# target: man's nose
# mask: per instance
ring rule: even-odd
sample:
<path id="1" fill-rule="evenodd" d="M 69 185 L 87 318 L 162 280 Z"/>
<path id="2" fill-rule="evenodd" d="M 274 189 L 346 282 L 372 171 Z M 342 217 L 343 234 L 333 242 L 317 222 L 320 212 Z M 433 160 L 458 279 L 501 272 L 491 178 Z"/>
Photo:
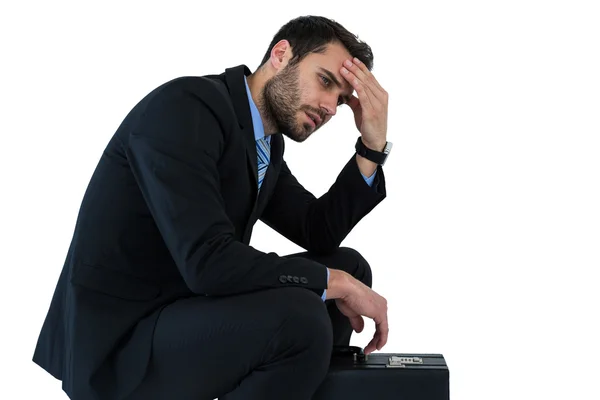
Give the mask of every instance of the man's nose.
<path id="1" fill-rule="evenodd" d="M 337 110 L 337 96 L 335 99 L 331 100 L 330 98 L 321 104 L 322 112 L 326 114 L 326 118 L 328 117 L 332 117 L 336 114 Z"/>

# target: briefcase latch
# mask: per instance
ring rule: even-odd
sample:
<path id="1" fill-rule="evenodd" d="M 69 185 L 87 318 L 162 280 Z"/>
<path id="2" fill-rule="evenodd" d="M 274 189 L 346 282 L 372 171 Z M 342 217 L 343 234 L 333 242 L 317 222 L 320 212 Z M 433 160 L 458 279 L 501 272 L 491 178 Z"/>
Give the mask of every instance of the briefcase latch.
<path id="1" fill-rule="evenodd" d="M 388 362 L 387 367 L 400 367 L 398 368 L 406 367 L 406 365 L 418 365 L 423 364 L 423 359 L 420 357 L 408 357 L 392 356 L 388 358 Z"/>

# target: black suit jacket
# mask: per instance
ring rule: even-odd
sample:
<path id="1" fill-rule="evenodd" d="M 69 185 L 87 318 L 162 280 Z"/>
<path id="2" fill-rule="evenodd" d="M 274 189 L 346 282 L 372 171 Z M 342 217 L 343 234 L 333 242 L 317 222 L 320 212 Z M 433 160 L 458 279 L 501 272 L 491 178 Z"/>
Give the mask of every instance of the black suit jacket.
<path id="1" fill-rule="evenodd" d="M 361 175 L 353 154 L 327 193 L 317 199 L 297 182 L 283 159 L 284 141 L 281 134 L 272 135 L 271 161 L 260 191 L 257 184 L 257 158 L 253 128 L 244 79 L 251 72 L 242 64 L 217 75 L 178 78 L 161 85 L 146 96 L 130 111 L 104 150 L 83 198 L 71 244 L 32 359 L 63 383 L 64 392 L 77 399 L 118 399 L 130 393 L 143 378 L 150 353 L 154 325 L 161 308 L 178 298 L 189 296 L 219 296 L 287 286 L 301 286 L 321 296 L 326 286 L 326 266 L 304 258 L 282 258 L 272 252 L 264 253 L 249 246 L 253 225 L 259 219 L 307 251 L 323 254 L 335 250 L 354 226 L 386 196 L 383 170 L 379 166 L 373 187 L 369 187 Z"/>

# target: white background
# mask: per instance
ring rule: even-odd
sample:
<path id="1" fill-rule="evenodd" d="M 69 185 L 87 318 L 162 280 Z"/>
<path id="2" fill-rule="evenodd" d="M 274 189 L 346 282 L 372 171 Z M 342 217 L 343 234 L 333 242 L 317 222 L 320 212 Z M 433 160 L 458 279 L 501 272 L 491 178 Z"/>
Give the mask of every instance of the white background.
<path id="1" fill-rule="evenodd" d="M 600 262 L 600 14 L 594 1 L 506 1 L 332 2 L 307 0 L 299 2 L 104 2 L 5 2 L 0 10 L 1 48 L 1 262 L 2 270 L 0 399 L 66 399 L 59 383 L 31 362 L 34 347 L 71 239 L 81 199 L 103 149 L 128 111 L 154 87 L 177 76 L 221 73 L 225 68 L 245 63 L 254 71 L 278 28 L 298 15 L 317 14 L 334 18 L 371 45 L 375 55 L 374 74 L 390 94 L 388 138 L 395 146 L 385 166 L 388 197 L 356 227 L 342 245 L 356 248 L 368 259 L 374 272 L 374 289 L 389 300 L 390 337 L 384 352 L 443 353 L 450 368 L 452 400 L 541 399 L 600 399 L 600 370 L 598 270 Z M 301 145 L 288 141 L 286 159 L 299 180 L 317 196 L 326 191 L 351 155 L 358 134 L 349 108 L 345 107 L 331 123 Z M 258 223 L 251 245 L 284 255 L 302 250 Z M 353 336 L 351 344 L 365 346 L 375 330 L 370 319 L 364 332 Z"/>

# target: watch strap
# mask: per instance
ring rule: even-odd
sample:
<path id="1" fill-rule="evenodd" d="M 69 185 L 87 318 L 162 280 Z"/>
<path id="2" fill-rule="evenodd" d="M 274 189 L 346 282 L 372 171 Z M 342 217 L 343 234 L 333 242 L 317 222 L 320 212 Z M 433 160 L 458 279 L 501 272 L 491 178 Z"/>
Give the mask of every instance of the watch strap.
<path id="1" fill-rule="evenodd" d="M 388 155 L 388 152 L 381 152 L 370 149 L 364 145 L 360 136 L 359 136 L 356 143 L 355 147 L 357 154 L 377 164 L 382 165 L 384 164 Z"/>

